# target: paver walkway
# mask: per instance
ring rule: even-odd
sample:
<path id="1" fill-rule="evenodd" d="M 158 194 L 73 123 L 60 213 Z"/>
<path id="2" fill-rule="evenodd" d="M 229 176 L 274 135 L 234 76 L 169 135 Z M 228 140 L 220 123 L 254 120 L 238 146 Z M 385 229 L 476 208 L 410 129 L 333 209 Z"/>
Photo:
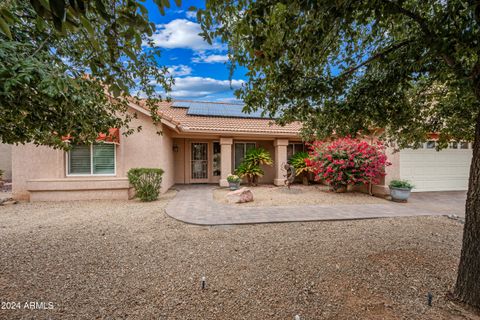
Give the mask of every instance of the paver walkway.
<path id="1" fill-rule="evenodd" d="M 213 198 L 213 191 L 217 186 L 205 185 L 190 185 L 177 187 L 179 191 L 166 208 L 167 214 L 176 219 L 191 224 L 210 225 L 249 224 L 258 223 L 291 222 L 330 220 L 342 220 L 396 217 L 459 214 L 449 206 L 441 206 L 431 207 L 423 205 L 422 201 L 414 201 L 414 203 L 398 203 L 386 201 L 382 204 L 334 205 L 336 206 L 321 205 L 280 206 L 268 207 L 241 207 L 241 205 L 229 205 L 217 203 Z"/>

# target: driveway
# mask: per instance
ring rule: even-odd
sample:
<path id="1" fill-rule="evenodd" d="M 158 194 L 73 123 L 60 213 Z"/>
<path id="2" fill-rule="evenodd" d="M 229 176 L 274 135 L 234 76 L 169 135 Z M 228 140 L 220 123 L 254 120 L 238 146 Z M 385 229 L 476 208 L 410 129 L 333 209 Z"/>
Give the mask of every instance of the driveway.
<path id="1" fill-rule="evenodd" d="M 452 191 L 450 192 L 422 192 L 412 193 L 411 197 L 409 200 L 409 204 L 423 209 L 444 212 L 447 214 L 455 214 L 464 217 L 465 213 L 466 191 Z"/>
<path id="2" fill-rule="evenodd" d="M 434 216 L 455 214 L 460 216 L 463 212 L 465 193 L 461 192 L 443 192 L 424 194 L 414 194 L 410 203 L 397 203 L 385 200 L 385 203 L 374 204 L 324 205 L 307 205 L 260 207 L 243 207 L 239 205 L 228 205 L 216 203 L 213 198 L 213 191 L 216 186 L 208 185 L 188 185 L 176 187 L 179 191 L 175 197 L 166 208 L 166 213 L 176 219 L 188 223 L 200 225 L 223 225 L 240 224 L 313 221 L 334 220 L 346 220 L 418 216 Z"/>

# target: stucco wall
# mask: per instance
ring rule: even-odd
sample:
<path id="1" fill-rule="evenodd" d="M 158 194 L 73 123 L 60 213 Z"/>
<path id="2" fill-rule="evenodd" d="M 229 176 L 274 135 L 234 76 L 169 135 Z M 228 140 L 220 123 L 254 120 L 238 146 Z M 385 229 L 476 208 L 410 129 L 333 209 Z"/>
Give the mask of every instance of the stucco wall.
<path id="1" fill-rule="evenodd" d="M 0 144 L 0 170 L 4 170 L 3 179 L 6 180 L 11 180 L 12 176 L 12 145 L 6 144 Z"/>
<path id="2" fill-rule="evenodd" d="M 174 183 L 174 170 L 171 132 L 169 128 L 163 127 L 163 135 L 156 134 L 157 128 L 148 116 L 139 113 L 138 119 L 133 120 L 130 126 L 135 127 L 141 124 L 142 130 L 127 137 L 121 136 L 120 143 L 116 148 L 116 175 L 105 177 L 92 176 L 76 177 L 66 177 L 66 152 L 46 147 L 37 147 L 30 144 L 12 147 L 13 194 L 16 199 L 29 199 L 41 201 L 88 199 L 128 199 L 130 192 L 126 178 L 126 174 L 129 169 L 135 167 L 151 167 L 162 168 L 164 172 L 161 191 L 165 193 Z"/>
<path id="3" fill-rule="evenodd" d="M 273 183 L 273 182 L 275 178 L 275 164 L 274 162 L 272 166 L 261 166 L 264 171 L 264 176 L 260 178 L 259 179 L 259 183 L 265 183 L 269 184 Z M 269 152 L 272 159 L 273 161 L 275 158 L 275 152 L 274 141 L 272 140 L 267 140 L 263 141 L 259 140 L 261 141 L 257 141 L 257 148 L 263 148 Z"/>
<path id="4" fill-rule="evenodd" d="M 186 142 L 184 138 L 177 138 L 173 140 L 173 141 L 178 151 L 174 152 L 174 179 L 175 183 L 180 184 L 186 184 L 186 174 L 185 174 L 187 169 L 185 161 L 185 156 Z"/>

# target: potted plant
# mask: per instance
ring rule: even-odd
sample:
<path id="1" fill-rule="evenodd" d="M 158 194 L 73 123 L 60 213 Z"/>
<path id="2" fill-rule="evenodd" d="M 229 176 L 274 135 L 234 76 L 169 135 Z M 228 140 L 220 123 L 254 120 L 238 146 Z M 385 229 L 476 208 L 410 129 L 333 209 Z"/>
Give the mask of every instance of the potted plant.
<path id="1" fill-rule="evenodd" d="M 408 199 L 411 193 L 411 189 L 415 187 L 409 182 L 405 180 L 392 180 L 389 185 L 390 190 L 390 194 L 392 198 L 393 201 L 406 202 Z"/>
<path id="2" fill-rule="evenodd" d="M 235 190 L 239 189 L 241 179 L 238 175 L 230 174 L 227 177 L 227 181 L 229 184 L 230 191 L 231 190 Z"/>

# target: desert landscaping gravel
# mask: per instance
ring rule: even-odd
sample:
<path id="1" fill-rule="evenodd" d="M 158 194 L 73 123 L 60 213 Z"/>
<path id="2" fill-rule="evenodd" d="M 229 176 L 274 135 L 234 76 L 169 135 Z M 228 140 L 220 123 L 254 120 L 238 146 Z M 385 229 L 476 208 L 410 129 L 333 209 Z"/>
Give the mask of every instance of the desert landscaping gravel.
<path id="1" fill-rule="evenodd" d="M 293 319 L 296 314 L 303 320 L 314 319 L 478 319 L 475 315 L 445 298 L 454 283 L 461 242 L 463 224 L 445 217 L 426 217 L 348 221 L 205 227 L 183 224 L 164 215 L 164 206 L 176 192 L 170 191 L 158 201 L 150 203 L 134 201 L 88 201 L 53 203 L 24 203 L 0 207 L 0 301 L 5 302 L 21 302 L 21 310 L 0 310 L 0 319 L 255 319 Z M 30 310 L 23 308 L 25 302 L 53 303 L 51 310 Z M 426 296 L 429 291 L 433 294 L 433 305 L 428 308 Z M 200 283 L 202 277 L 206 278 L 206 289 L 202 291 Z"/>
<path id="2" fill-rule="evenodd" d="M 261 185 L 248 188 L 252 191 L 255 201 L 239 204 L 243 207 L 248 206 L 269 206 L 310 205 L 318 204 L 323 205 L 365 204 L 377 204 L 386 203 L 386 200 L 363 193 L 358 192 L 336 193 L 329 190 L 328 186 L 320 185 L 312 185 L 308 186 L 298 185 L 294 185 L 289 189 L 286 187 L 278 187 L 271 185 Z M 214 191 L 214 199 L 220 203 L 227 204 L 226 194 L 231 191 L 226 188 L 219 188 Z"/>

